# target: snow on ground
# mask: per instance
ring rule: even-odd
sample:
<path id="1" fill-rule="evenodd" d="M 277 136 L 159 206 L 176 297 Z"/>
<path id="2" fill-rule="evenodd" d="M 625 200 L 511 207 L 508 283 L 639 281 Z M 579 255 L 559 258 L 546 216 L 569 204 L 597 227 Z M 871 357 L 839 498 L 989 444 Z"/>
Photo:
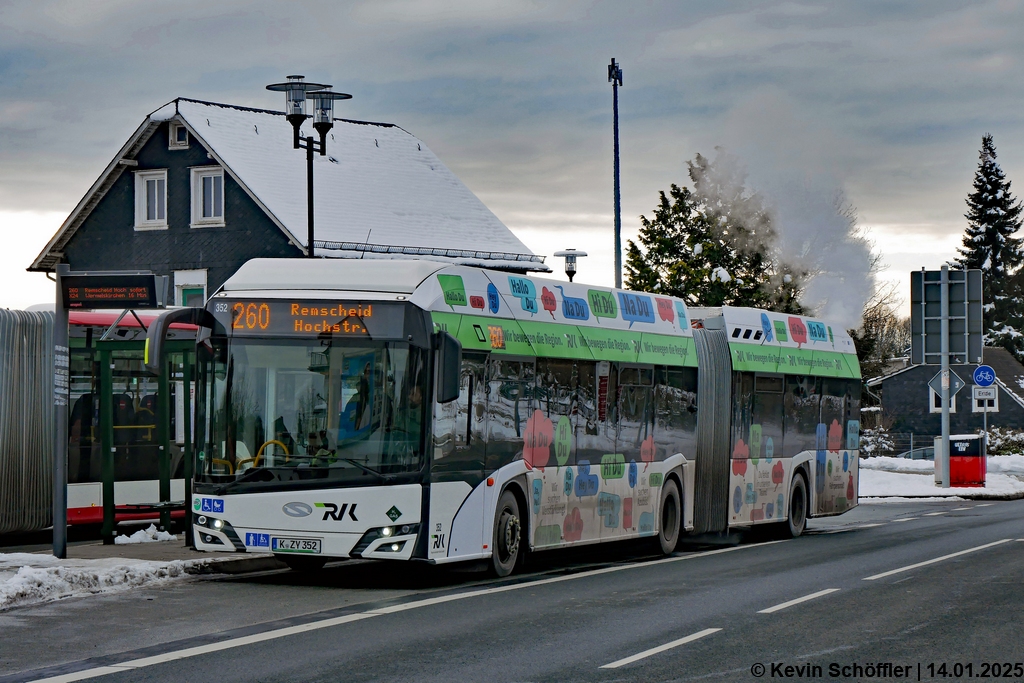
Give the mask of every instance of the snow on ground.
<path id="1" fill-rule="evenodd" d="M 14 607 L 72 597 L 101 593 L 121 592 L 146 586 L 163 584 L 185 578 L 187 567 L 197 561 L 158 562 L 121 558 L 99 559 L 58 559 L 50 555 L 30 553 L 0 553 L 0 611 Z"/>
<path id="2" fill-rule="evenodd" d="M 177 540 L 177 536 L 157 529 L 155 525 L 151 524 L 148 528 L 140 530 L 129 536 L 121 535 L 115 537 L 114 541 L 116 545 L 142 543 Z"/>
<path id="3" fill-rule="evenodd" d="M 1024 494 L 1024 455 L 990 456 L 988 460 L 988 470 L 985 487 L 964 487 L 936 488 L 934 481 L 934 462 L 927 460 L 913 460 L 889 457 L 873 457 L 860 460 L 859 495 L 863 497 L 883 497 L 892 501 L 910 499 L 920 502 L 929 499 L 948 499 L 960 496 L 979 495 L 994 496 Z M 879 502 L 876 498 L 870 502 Z"/>

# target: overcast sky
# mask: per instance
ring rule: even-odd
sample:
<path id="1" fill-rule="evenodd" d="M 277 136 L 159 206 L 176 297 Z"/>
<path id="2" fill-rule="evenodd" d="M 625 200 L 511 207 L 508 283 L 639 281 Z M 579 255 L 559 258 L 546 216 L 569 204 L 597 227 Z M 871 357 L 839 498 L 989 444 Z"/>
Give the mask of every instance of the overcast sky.
<path id="1" fill-rule="evenodd" d="M 564 246 L 585 249 L 593 256 L 580 262 L 580 280 L 612 283 L 611 91 L 605 68 L 613 55 L 625 71 L 620 96 L 622 212 L 625 236 L 636 235 L 640 213 L 651 214 L 659 190 L 687 182 L 685 161 L 722 145 L 747 160 L 751 185 L 780 195 L 795 184 L 819 192 L 843 188 L 889 267 L 883 276 L 907 283 L 909 269 L 937 266 L 952 255 L 966 222 L 962 217 L 983 133 L 993 133 L 1002 165 L 1019 195 L 1024 187 L 1024 6 L 1020 1 L 696 2 L 509 2 L 493 0 L 372 0 L 365 2 L 175 2 L 0 0 L 0 306 L 15 308 L 53 299 L 52 285 L 41 275 L 23 272 L 146 114 L 178 96 L 280 110 L 282 96 L 263 87 L 295 72 L 355 95 L 339 105 L 338 116 L 395 123 L 419 137 L 535 252 L 548 255 Z M 560 273 L 560 259 L 547 260 Z"/>

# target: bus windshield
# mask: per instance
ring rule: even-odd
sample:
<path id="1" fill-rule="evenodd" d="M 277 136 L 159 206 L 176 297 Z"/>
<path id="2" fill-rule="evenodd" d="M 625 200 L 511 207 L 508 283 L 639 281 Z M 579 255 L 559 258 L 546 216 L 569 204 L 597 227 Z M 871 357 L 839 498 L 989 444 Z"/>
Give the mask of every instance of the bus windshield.
<path id="1" fill-rule="evenodd" d="M 423 469 L 428 381 L 426 350 L 403 343 L 362 340 L 297 339 L 213 339 L 207 363 L 201 363 L 197 402 L 199 433 L 196 472 L 196 491 L 217 493 L 405 483 L 416 480 Z"/>

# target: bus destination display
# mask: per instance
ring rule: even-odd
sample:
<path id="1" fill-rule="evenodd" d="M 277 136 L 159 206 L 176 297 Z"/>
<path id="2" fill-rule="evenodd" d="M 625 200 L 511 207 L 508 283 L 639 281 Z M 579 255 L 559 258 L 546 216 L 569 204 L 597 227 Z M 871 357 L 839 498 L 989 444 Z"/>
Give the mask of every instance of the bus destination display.
<path id="1" fill-rule="evenodd" d="M 155 275 L 140 274 L 138 275 L 68 275 L 61 278 L 65 307 L 70 309 L 83 308 L 158 308 L 157 280 Z"/>
<path id="2" fill-rule="evenodd" d="M 300 301 L 272 300 L 217 301 L 214 306 L 215 315 L 221 320 L 234 336 L 289 336 L 316 337 L 321 335 L 366 336 L 377 338 L 398 338 L 402 337 L 404 316 L 403 307 L 392 304 L 374 302 Z"/>

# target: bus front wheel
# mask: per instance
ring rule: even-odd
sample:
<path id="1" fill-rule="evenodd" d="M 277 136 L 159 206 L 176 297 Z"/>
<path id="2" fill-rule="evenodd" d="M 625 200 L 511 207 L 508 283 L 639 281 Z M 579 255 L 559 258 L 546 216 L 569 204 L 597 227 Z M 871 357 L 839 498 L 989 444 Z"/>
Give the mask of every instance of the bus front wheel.
<path id="1" fill-rule="evenodd" d="M 792 538 L 800 536 L 805 529 L 807 518 L 807 488 L 805 480 L 802 474 L 793 474 L 789 498 L 789 514 L 785 529 L 787 535 Z"/>
<path id="2" fill-rule="evenodd" d="M 506 577 L 515 570 L 523 552 L 521 548 L 521 536 L 522 528 L 518 503 L 513 493 L 506 489 L 500 497 L 496 512 L 493 537 L 492 552 L 492 570 L 497 577 Z"/>
<path id="3" fill-rule="evenodd" d="M 660 522 L 658 534 L 658 547 L 663 554 L 669 555 L 674 551 L 679 539 L 682 521 L 682 510 L 680 493 L 675 480 L 669 479 L 664 483 L 660 514 Z"/>

